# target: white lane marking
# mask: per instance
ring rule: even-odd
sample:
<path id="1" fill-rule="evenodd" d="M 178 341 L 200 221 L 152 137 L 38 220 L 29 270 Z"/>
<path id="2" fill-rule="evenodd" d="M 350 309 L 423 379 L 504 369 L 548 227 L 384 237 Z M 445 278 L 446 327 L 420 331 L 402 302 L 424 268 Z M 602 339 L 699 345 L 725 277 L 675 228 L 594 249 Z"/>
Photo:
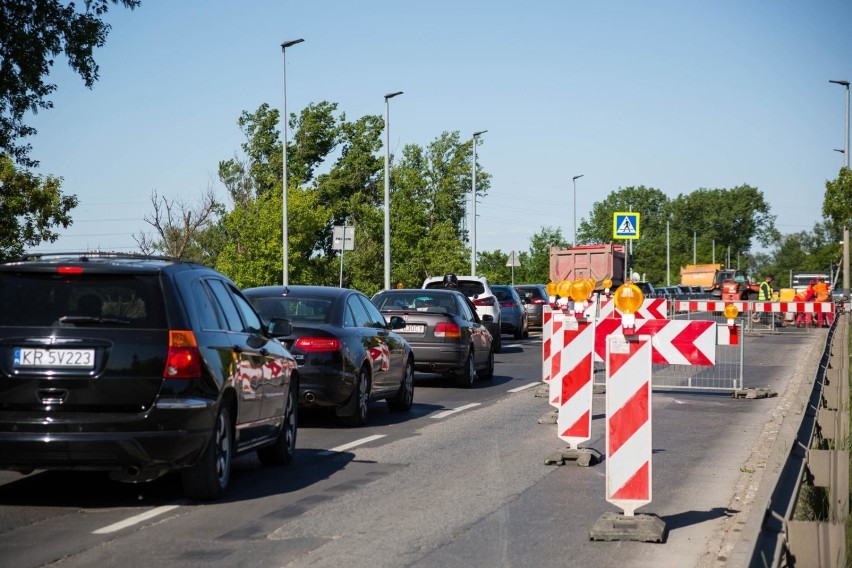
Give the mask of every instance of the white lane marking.
<path id="1" fill-rule="evenodd" d="M 514 393 L 538 386 L 542 382 L 534 382 L 523 386 L 510 389 L 506 392 Z"/>
<path id="2" fill-rule="evenodd" d="M 328 455 L 345 451 L 352 448 L 386 437 L 386 435 L 373 435 L 345 444 L 341 445 L 331 449 L 318 452 L 318 455 Z"/>
<path id="3" fill-rule="evenodd" d="M 453 414 L 459 412 L 472 408 L 476 407 L 481 405 L 481 403 L 472 403 L 460 407 L 435 414 L 430 417 L 435 419 L 439 419 Z"/>
<path id="4" fill-rule="evenodd" d="M 163 514 L 178 508 L 181 505 L 169 505 L 167 506 L 162 506 L 129 518 L 123 521 L 95 530 L 92 534 L 107 534 L 115 532 L 143 522 L 147 520 Z"/>

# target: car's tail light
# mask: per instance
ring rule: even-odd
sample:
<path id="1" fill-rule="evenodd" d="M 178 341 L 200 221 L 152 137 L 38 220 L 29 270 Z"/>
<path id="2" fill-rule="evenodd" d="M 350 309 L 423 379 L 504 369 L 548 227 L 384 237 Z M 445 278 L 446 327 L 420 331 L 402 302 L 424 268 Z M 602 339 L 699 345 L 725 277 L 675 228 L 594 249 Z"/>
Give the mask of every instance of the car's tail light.
<path id="1" fill-rule="evenodd" d="M 83 268 L 78 266 L 57 266 L 57 273 L 62 274 L 83 274 Z"/>
<path id="2" fill-rule="evenodd" d="M 294 347 L 306 352 L 333 352 L 341 349 L 341 342 L 338 338 L 316 337 L 302 337 L 295 340 Z"/>
<path id="3" fill-rule="evenodd" d="M 434 335 L 435 337 L 448 338 L 457 338 L 461 337 L 460 327 L 455 322 L 440 322 L 435 325 Z"/>
<path id="4" fill-rule="evenodd" d="M 515 304 L 514 303 L 510 301 L 505 301 L 507 302 L 502 302 L 501 301 L 500 306 L 506 308 L 511 308 L 515 306 Z"/>
<path id="5" fill-rule="evenodd" d="M 201 359 L 196 340 L 192 331 L 170 330 L 169 335 L 169 346 L 166 364 L 163 375 L 164 379 L 188 379 L 201 378 Z"/>
<path id="6" fill-rule="evenodd" d="M 531 303 L 536 305 L 540 304 L 544 304 L 546 303 L 544 299 L 540 298 L 534 298 Z"/>
<path id="7" fill-rule="evenodd" d="M 473 302 L 475 306 L 495 306 L 496 301 L 494 296 L 487 296 L 489 297 L 475 299 Z"/>

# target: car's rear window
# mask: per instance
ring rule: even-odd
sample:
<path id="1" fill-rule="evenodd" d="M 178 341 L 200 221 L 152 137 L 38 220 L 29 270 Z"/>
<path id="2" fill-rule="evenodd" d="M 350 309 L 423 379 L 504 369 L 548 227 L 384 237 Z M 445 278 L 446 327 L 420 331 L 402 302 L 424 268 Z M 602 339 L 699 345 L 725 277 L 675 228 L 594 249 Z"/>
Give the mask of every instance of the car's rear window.
<path id="1" fill-rule="evenodd" d="M 494 286 L 491 288 L 492 292 L 499 301 L 508 301 L 514 299 L 510 291 L 506 288 Z"/>
<path id="2" fill-rule="evenodd" d="M 437 311 L 429 308 L 443 308 L 443 312 L 455 314 L 457 311 L 457 306 L 453 296 L 446 294 L 431 294 L 422 290 L 415 292 L 387 292 L 379 295 L 374 299 L 374 303 L 381 311 L 407 310 L 430 311 Z"/>
<path id="3" fill-rule="evenodd" d="M 300 322 L 328 323 L 331 306 L 331 300 L 314 298 L 280 297 L 250 297 L 249 299 L 267 324 L 273 317 L 285 318 L 295 323 Z"/>
<path id="4" fill-rule="evenodd" d="M 62 274 L 38 272 L 1 272 L 0 280 L 0 326 L 62 326 L 66 325 L 129 328 L 167 328 L 162 292 L 157 274 L 144 275 L 122 274 Z"/>
<path id="5" fill-rule="evenodd" d="M 515 289 L 520 296 L 527 296 L 535 298 L 541 298 L 545 297 L 541 292 L 541 291 L 538 287 L 530 286 L 532 287 L 516 286 Z"/>

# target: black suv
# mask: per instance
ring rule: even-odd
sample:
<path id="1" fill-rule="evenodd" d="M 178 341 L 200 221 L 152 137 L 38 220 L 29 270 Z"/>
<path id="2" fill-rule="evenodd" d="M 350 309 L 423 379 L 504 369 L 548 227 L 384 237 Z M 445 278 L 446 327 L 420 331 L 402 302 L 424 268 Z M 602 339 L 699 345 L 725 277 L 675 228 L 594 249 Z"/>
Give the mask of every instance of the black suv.
<path id="1" fill-rule="evenodd" d="M 0 469 L 28 472 L 38 469 L 107 471 L 117 481 L 150 481 L 169 471 L 180 470 L 186 495 L 199 500 L 219 497 L 228 486 L 234 456 L 256 450 L 262 463 L 283 464 L 293 459 L 297 428 L 298 367 L 286 348 L 272 336 L 291 333 L 289 321 L 275 319 L 266 327 L 248 301 L 229 278 L 203 265 L 166 258 L 127 254 L 86 252 L 38 254 L 0 265 Z"/>

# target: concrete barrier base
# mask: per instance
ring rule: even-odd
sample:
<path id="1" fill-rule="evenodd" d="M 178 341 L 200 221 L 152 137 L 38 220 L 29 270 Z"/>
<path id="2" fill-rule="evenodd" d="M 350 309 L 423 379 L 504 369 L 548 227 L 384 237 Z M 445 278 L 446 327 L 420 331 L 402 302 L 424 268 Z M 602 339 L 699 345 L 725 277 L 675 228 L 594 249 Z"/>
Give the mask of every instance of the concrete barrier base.
<path id="1" fill-rule="evenodd" d="M 577 466 L 584 467 L 591 466 L 601 462 L 601 453 L 592 448 L 568 448 L 555 452 L 547 457 L 545 461 L 545 465 L 564 465 L 568 461 L 576 461 Z"/>
<path id="2" fill-rule="evenodd" d="M 639 514 L 631 516 L 625 516 L 621 513 L 607 512 L 598 519 L 589 534 L 590 540 L 603 541 L 629 541 L 652 542 L 660 543 L 664 542 L 667 535 L 666 523 L 659 517 L 652 514 Z"/>

